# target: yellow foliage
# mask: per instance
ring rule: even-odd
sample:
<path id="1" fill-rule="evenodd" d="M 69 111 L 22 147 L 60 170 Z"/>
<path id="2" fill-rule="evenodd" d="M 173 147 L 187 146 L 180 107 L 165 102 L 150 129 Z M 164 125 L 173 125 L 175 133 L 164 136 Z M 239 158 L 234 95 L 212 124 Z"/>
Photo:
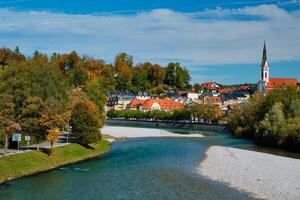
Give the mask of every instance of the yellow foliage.
<path id="1" fill-rule="evenodd" d="M 48 133 L 46 138 L 47 140 L 48 141 L 52 144 L 58 140 L 58 135 L 59 137 L 60 132 L 58 128 L 53 128 L 49 130 L 48 129 Z"/>

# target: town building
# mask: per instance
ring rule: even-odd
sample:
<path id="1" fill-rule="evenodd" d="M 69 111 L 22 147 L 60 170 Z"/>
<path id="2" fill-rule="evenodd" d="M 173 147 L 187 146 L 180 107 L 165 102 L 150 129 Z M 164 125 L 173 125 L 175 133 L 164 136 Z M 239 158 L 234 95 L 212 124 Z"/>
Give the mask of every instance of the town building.
<path id="1" fill-rule="evenodd" d="M 199 99 L 199 93 L 191 92 L 187 92 L 186 95 L 187 99 L 191 99 L 189 100 L 195 99 Z"/>
<path id="2" fill-rule="evenodd" d="M 132 100 L 129 105 L 129 109 L 132 110 L 140 110 L 144 111 L 155 110 L 162 110 L 166 111 L 179 110 L 184 108 L 184 107 L 183 103 L 177 102 L 175 100 L 171 99 L 155 99 L 139 100 L 135 99 L 137 100 Z"/>
<path id="3" fill-rule="evenodd" d="M 106 110 L 114 109 L 117 110 L 122 110 L 127 109 L 129 105 L 132 100 L 136 99 L 136 95 L 132 92 L 128 91 L 121 91 L 117 92 L 112 92 L 106 93 L 107 98 L 107 102 L 106 106 L 107 106 Z"/>
<path id="4" fill-rule="evenodd" d="M 205 96 L 219 96 L 220 94 L 221 93 L 217 90 L 212 90 L 210 91 L 206 90 L 200 95 Z"/>
<path id="5" fill-rule="evenodd" d="M 293 78 L 275 78 L 269 77 L 270 73 L 270 68 L 268 63 L 267 54 L 266 43 L 264 43 L 263 51 L 262 62 L 260 68 L 260 80 L 258 83 L 258 92 L 265 93 L 270 91 L 274 89 L 275 88 L 290 86 L 297 86 L 297 79 Z"/>
<path id="6" fill-rule="evenodd" d="M 206 91 L 210 91 L 214 92 L 212 91 L 216 92 L 218 91 L 218 88 L 219 90 L 221 86 L 217 83 L 215 82 L 205 82 L 207 83 L 202 83 L 201 85 L 205 92 Z"/>
<path id="7" fill-rule="evenodd" d="M 168 98 L 173 99 L 177 101 L 181 99 L 181 96 L 179 92 L 173 90 L 171 91 L 166 92 L 165 97 Z"/>
<path id="8" fill-rule="evenodd" d="M 247 101 L 250 97 L 250 93 L 246 91 L 241 91 L 241 90 L 239 91 L 235 91 L 228 93 L 221 94 L 220 97 L 222 101 L 222 107 L 221 105 L 222 110 L 226 110 L 230 105 L 231 107 L 236 105 L 241 104 Z"/>
<path id="9" fill-rule="evenodd" d="M 201 94 L 193 91 L 180 91 L 180 94 L 182 95 L 180 95 L 183 100 L 184 98 L 184 101 L 191 101 L 197 99 L 199 99 L 199 95 Z"/>
<path id="10" fill-rule="evenodd" d="M 222 99 L 218 96 L 201 96 L 201 101 L 203 104 L 216 105 L 220 106 L 221 108 L 222 104 Z"/>
<path id="11" fill-rule="evenodd" d="M 146 91 L 138 91 L 134 92 L 134 93 L 136 97 L 136 99 L 142 100 L 149 99 L 151 98 L 148 92 Z"/>

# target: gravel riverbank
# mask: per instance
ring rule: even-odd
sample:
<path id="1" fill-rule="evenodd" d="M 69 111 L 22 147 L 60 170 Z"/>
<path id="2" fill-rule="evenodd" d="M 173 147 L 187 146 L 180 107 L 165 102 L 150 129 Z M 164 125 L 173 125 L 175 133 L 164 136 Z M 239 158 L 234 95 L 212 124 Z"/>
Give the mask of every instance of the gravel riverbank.
<path id="1" fill-rule="evenodd" d="M 153 128 L 138 128 L 134 127 L 116 126 L 112 126 L 106 125 L 102 128 L 101 132 L 108 135 L 118 138 L 131 138 L 150 137 L 205 137 L 201 134 L 179 134 L 170 132 L 165 130 Z"/>
<path id="2" fill-rule="evenodd" d="M 231 186 L 250 193 L 257 197 L 265 199 L 279 200 L 288 199 L 300 199 L 300 160 L 296 159 L 257 152 L 226 147 L 212 146 L 207 151 L 205 160 L 199 165 L 198 172 L 202 175 L 206 176 L 211 179 L 224 182 L 230 184 Z"/>

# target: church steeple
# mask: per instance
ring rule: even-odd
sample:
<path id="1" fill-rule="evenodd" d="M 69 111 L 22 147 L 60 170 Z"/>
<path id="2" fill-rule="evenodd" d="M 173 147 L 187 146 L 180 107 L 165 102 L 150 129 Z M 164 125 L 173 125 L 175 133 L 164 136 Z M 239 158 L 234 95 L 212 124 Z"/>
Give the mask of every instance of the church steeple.
<path id="1" fill-rule="evenodd" d="M 267 85 L 269 81 L 269 67 L 267 59 L 267 54 L 266 43 L 264 40 L 263 54 L 262 59 L 262 63 L 260 67 L 261 69 L 260 76 L 259 91 L 261 92 L 265 92 L 266 90 Z"/>
<path id="2" fill-rule="evenodd" d="M 264 41 L 263 53 L 262 62 L 262 66 L 266 66 L 265 65 L 267 61 L 267 55 L 266 42 Z"/>

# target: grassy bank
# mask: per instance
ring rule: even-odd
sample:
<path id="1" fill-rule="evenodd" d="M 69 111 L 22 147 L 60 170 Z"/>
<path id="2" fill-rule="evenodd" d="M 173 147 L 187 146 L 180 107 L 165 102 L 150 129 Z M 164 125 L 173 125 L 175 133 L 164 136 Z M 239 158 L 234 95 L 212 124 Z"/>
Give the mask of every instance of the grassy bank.
<path id="1" fill-rule="evenodd" d="M 53 153 L 51 157 L 44 153 L 40 151 L 32 151 L 20 154 L 17 154 L 5 157 L 0 157 L 0 183 L 8 180 L 24 176 L 30 175 L 55 168 L 60 166 L 77 162 L 98 156 L 105 153 L 109 151 L 109 142 L 103 140 L 93 145 L 92 146 L 96 149 L 88 149 L 78 144 L 71 144 L 60 147 L 55 148 Z"/>

